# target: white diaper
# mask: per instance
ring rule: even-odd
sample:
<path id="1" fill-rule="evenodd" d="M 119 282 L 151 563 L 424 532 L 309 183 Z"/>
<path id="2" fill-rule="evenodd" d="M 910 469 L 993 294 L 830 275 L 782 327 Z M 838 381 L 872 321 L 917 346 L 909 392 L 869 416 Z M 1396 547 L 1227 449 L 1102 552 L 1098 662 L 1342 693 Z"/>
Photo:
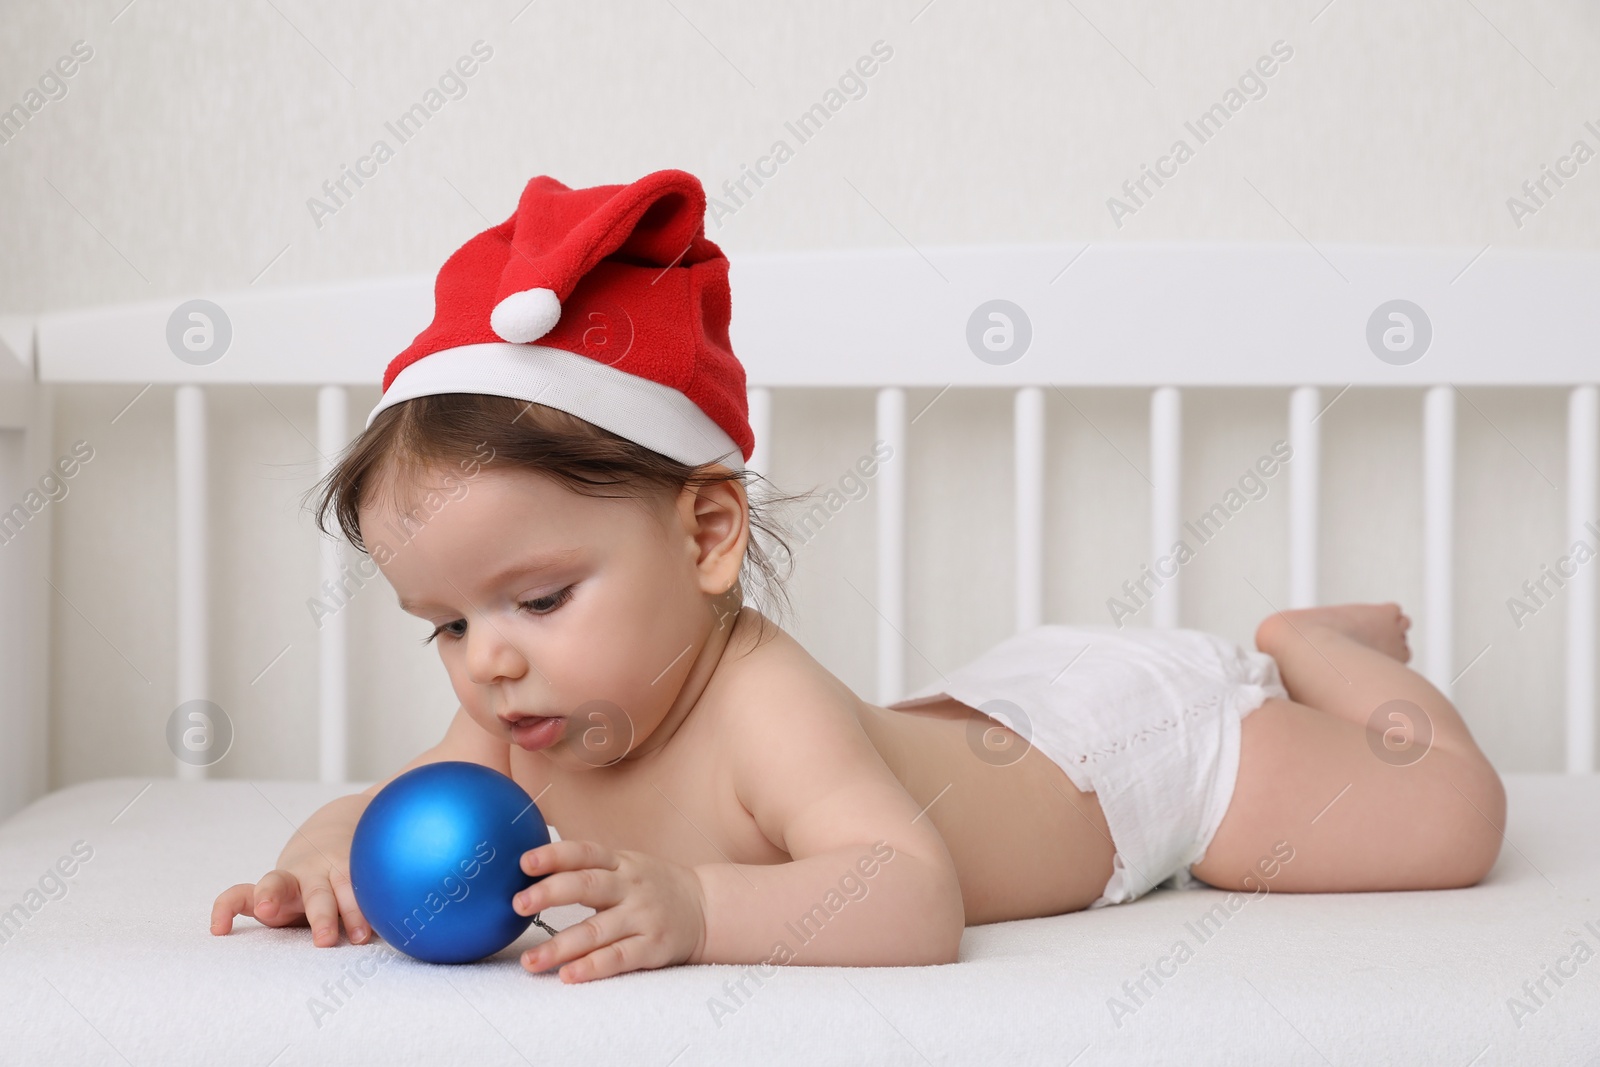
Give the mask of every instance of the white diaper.
<path id="1" fill-rule="evenodd" d="M 1061 767 L 1079 791 L 1096 793 L 1115 847 L 1112 877 L 1091 908 L 1131 901 L 1159 886 L 1183 889 L 1205 886 L 1187 870 L 1203 857 L 1229 805 L 1237 777 L 1242 719 L 1269 697 L 1288 697 L 1272 657 L 1196 630 L 1045 625 L 1012 636 L 973 661 L 888 707 L 901 709 L 947 696 L 981 710 L 1017 732 Z"/>

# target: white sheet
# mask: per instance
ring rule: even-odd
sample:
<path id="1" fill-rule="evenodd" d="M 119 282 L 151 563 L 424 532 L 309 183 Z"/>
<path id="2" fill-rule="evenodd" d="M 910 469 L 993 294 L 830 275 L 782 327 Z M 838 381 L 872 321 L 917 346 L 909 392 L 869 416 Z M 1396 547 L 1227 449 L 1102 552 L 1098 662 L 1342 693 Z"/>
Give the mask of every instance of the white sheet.
<path id="1" fill-rule="evenodd" d="M 293 825 L 343 789 L 299 782 L 101 780 L 52 793 L 0 826 L 0 910 L 11 910 L 81 840 L 94 849 L 59 899 L 47 901 L 0 948 L 0 1063 L 262 1064 L 625 1063 L 633 1067 L 722 1063 L 1052 1063 L 1494 1064 L 1600 1063 L 1600 776 L 1508 775 L 1509 843 L 1486 883 L 1467 890 L 1392 894 L 1270 895 L 1247 903 L 1203 944 L 1186 927 L 1227 895 L 1215 890 L 1159 891 L 1130 905 L 968 929 L 959 964 L 925 968 L 783 968 L 718 1025 L 710 1007 L 742 969 L 730 966 L 673 967 L 574 986 L 521 970 L 515 953 L 545 936 L 536 928 L 492 961 L 455 968 L 416 963 L 379 944 L 315 949 L 305 929 L 273 930 L 245 918 L 221 939 L 207 932 L 210 903 L 221 889 L 267 871 Z M 1186 937 L 1194 954 L 1117 1025 L 1108 1002 L 1161 955 Z M 360 960 L 373 974 L 318 1023 L 311 1002 Z M 1556 964 L 1574 974 L 1536 1006 L 1521 989 Z M 589 913 L 574 906 L 545 913 L 559 929 Z M 1508 1000 L 1520 995 L 1535 1010 L 1515 1020 Z M 1589 955 L 1561 962 L 1581 937 Z"/>

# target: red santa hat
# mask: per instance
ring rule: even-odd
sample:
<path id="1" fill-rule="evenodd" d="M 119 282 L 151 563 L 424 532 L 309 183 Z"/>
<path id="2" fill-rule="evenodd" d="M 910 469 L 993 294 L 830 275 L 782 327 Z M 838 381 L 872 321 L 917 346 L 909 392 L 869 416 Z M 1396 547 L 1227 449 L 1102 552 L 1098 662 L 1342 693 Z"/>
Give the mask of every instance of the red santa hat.
<path id="1" fill-rule="evenodd" d="M 368 416 L 367 425 L 386 407 L 423 395 L 462 392 L 513 397 L 554 407 L 688 465 L 719 462 L 737 471 L 753 452 L 744 369 L 731 349 L 728 333 L 731 309 L 727 258 L 704 234 L 705 194 L 699 179 L 682 170 L 658 170 L 630 184 L 571 189 L 546 175 L 528 181 L 513 217 L 471 238 L 449 258 L 436 276 L 434 320 L 386 367 L 381 400 Z"/>

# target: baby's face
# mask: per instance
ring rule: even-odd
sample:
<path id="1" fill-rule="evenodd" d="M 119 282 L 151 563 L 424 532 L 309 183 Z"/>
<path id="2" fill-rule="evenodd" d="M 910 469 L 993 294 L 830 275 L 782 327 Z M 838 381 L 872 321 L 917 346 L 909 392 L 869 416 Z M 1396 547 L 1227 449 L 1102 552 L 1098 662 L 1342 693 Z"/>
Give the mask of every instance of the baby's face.
<path id="1" fill-rule="evenodd" d="M 441 473 L 403 490 L 414 520 L 408 528 L 401 520 L 390 483 L 382 484 L 360 512 L 363 539 L 406 611 L 427 621 L 459 702 L 486 731 L 574 769 L 608 766 L 642 744 L 665 718 L 714 620 L 707 610 L 706 573 L 696 565 L 698 546 L 680 502 L 585 497 L 538 473 L 485 469 L 467 482 Z M 513 731 L 514 719 L 530 716 L 560 716 L 562 723 Z"/>

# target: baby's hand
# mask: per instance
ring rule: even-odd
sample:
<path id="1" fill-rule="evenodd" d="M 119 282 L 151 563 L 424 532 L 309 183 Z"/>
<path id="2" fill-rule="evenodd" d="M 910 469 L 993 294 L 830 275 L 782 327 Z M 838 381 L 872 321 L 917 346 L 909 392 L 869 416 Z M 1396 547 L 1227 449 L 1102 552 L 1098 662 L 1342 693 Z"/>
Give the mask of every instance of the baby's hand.
<path id="1" fill-rule="evenodd" d="M 355 900 L 347 872 L 326 865 L 311 871 L 276 869 L 267 873 L 258 884 L 243 883 L 232 886 L 217 897 L 213 906 L 210 930 L 215 936 L 231 933 L 235 915 L 248 915 L 264 925 L 275 927 L 298 925 L 312 927 L 314 946 L 329 947 L 338 944 L 341 918 L 351 943 L 363 943 L 368 938 L 368 927 Z"/>
<path id="2" fill-rule="evenodd" d="M 213 903 L 210 930 L 216 936 L 230 933 L 235 916 L 247 915 L 270 927 L 310 926 L 316 947 L 332 947 L 339 943 L 341 919 L 351 943 L 367 942 L 372 932 L 357 903 L 347 869 L 354 828 L 370 798 L 359 794 L 334 800 L 321 808 L 291 837 L 273 868 L 255 884 L 241 883 L 224 890 Z"/>
<path id="3" fill-rule="evenodd" d="M 522 966 L 535 973 L 568 963 L 558 973 L 563 981 L 570 983 L 692 961 L 702 948 L 705 934 L 704 899 L 699 877 L 691 868 L 636 851 L 614 850 L 593 841 L 560 840 L 523 853 L 520 868 L 528 874 L 546 876 L 513 898 L 514 911 L 531 916 L 551 907 L 581 902 L 597 912 L 522 955 Z"/>

